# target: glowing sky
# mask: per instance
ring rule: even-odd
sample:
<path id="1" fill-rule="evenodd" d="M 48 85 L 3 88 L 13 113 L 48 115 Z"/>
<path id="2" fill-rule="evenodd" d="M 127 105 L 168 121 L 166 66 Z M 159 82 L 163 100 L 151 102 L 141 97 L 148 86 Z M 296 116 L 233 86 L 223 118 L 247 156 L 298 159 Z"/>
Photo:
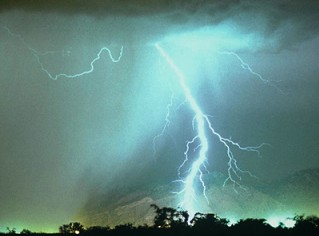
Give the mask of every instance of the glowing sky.
<path id="1" fill-rule="evenodd" d="M 156 0 L 114 1 L 64 1 L 58 4 L 54 1 L 12 1 L 2 0 L 0 4 L 0 215 L 0 232 L 7 226 L 24 227 L 36 230 L 55 230 L 59 225 L 69 222 L 84 205 L 100 193 L 111 191 L 122 192 L 151 184 L 164 184 L 177 178 L 177 166 L 182 163 L 186 140 L 192 138 L 192 114 L 186 105 L 177 108 L 184 100 L 175 75 L 168 68 L 153 45 L 159 41 L 187 76 L 194 95 L 205 113 L 211 115 L 216 129 L 226 137 L 230 137 L 244 145 L 258 145 L 264 142 L 272 145 L 261 149 L 262 159 L 250 153 L 238 153 L 238 159 L 242 167 L 251 171 L 263 181 L 275 180 L 299 170 L 319 167 L 319 96 L 318 92 L 319 84 L 319 4 L 314 1 L 283 0 L 277 1 L 208 1 Z M 103 46 L 109 47 L 116 58 L 124 46 L 123 55 L 119 63 L 113 63 L 105 53 L 95 65 L 95 72 L 75 79 L 61 78 L 53 81 L 42 71 L 33 54 L 19 38 L 9 34 L 4 27 L 8 27 L 12 33 L 20 35 L 26 44 L 41 53 L 47 53 L 41 57 L 42 64 L 53 74 L 65 73 L 74 74 L 88 69 L 92 60 Z M 225 173 L 227 167 L 224 149 L 212 138 L 214 149 L 210 149 L 208 170 Z M 236 52 L 255 70 L 275 86 L 263 83 L 243 69 L 236 57 L 218 53 L 225 50 Z M 167 107 L 171 100 L 172 90 L 175 94 L 170 126 L 163 136 L 157 139 L 155 156 L 153 152 L 153 138 L 160 133 L 165 123 Z"/>

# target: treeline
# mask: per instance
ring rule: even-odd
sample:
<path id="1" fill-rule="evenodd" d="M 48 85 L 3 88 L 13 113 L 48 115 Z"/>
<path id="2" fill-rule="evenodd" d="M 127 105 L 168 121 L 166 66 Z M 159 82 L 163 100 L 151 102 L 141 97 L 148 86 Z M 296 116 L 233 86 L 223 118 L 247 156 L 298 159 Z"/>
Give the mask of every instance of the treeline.
<path id="1" fill-rule="evenodd" d="M 293 219 L 295 223 L 294 227 L 288 228 L 282 223 L 281 223 L 275 228 L 268 224 L 265 219 L 246 219 L 238 221 L 235 225 L 229 225 L 229 221 L 225 218 L 221 218 L 214 214 L 207 214 L 197 213 L 190 221 L 187 211 L 166 207 L 161 208 L 153 204 L 151 206 L 155 210 L 154 224 L 151 226 L 147 225 L 139 226 L 134 226 L 131 224 L 126 224 L 118 225 L 113 228 L 100 226 L 94 226 L 86 228 L 81 224 L 77 222 L 66 224 L 59 227 L 59 233 L 49 235 L 62 235 L 105 236 L 141 236 L 145 235 L 150 236 L 175 236 L 179 235 L 188 236 L 210 235 L 223 236 L 233 235 L 284 236 L 294 236 L 298 235 L 307 236 L 319 236 L 319 218 L 316 216 L 295 216 Z M 25 229 L 19 233 L 21 234 L 28 235 L 47 235 L 49 234 L 33 233 Z M 8 233 L 3 233 L 0 235 L 12 235 L 16 234 L 14 229 L 8 229 Z"/>

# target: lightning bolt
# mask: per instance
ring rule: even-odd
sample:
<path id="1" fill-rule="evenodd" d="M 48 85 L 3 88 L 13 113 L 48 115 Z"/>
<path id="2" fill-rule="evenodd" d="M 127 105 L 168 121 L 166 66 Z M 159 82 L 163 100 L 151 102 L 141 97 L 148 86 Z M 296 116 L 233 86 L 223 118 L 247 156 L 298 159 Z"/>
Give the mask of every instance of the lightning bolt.
<path id="1" fill-rule="evenodd" d="M 49 54 L 53 54 L 58 52 L 60 51 L 53 51 L 39 52 L 30 46 L 24 39 L 21 35 L 13 33 L 8 27 L 6 27 L 2 26 L 1 28 L 5 29 L 8 33 L 10 35 L 13 37 L 18 39 L 31 53 L 35 58 L 41 69 L 50 79 L 55 80 L 62 78 L 76 78 L 89 74 L 93 72 L 95 68 L 94 65 L 97 61 L 101 59 L 101 55 L 104 51 L 105 52 L 107 53 L 112 62 L 116 63 L 120 61 L 122 57 L 123 53 L 123 46 L 121 46 L 119 55 L 116 59 L 113 55 L 110 49 L 106 47 L 102 47 L 97 54 L 95 58 L 92 59 L 89 69 L 73 74 L 68 74 L 64 73 L 56 74 L 55 75 L 49 72 L 49 70 L 45 68 L 44 64 L 41 61 L 41 57 Z M 70 54 L 70 51 L 68 51 L 62 50 L 62 55 Z"/>
<path id="2" fill-rule="evenodd" d="M 206 192 L 207 188 L 203 179 L 203 172 L 207 171 L 205 164 L 207 160 L 207 154 L 209 147 L 208 134 L 216 136 L 220 142 L 226 149 L 228 160 L 228 176 L 225 181 L 224 186 L 228 182 L 232 183 L 236 192 L 237 192 L 236 187 L 245 188 L 237 181 L 242 179 L 241 174 L 245 173 L 253 177 L 255 177 L 251 172 L 243 170 L 239 167 L 236 159 L 233 153 L 232 149 L 235 148 L 245 151 L 254 152 L 260 157 L 259 149 L 267 143 L 264 143 L 258 146 L 253 146 L 243 147 L 238 143 L 233 141 L 229 138 L 225 138 L 214 129 L 212 123 L 209 118 L 210 116 L 205 114 L 200 107 L 186 82 L 187 81 L 185 76 L 167 52 L 161 47 L 159 43 L 156 43 L 155 46 L 159 53 L 164 58 L 175 74 L 179 81 L 179 84 L 182 90 L 186 100 L 194 114 L 193 123 L 193 128 L 196 134 L 191 141 L 188 141 L 186 145 L 186 150 L 184 153 L 185 159 L 178 169 L 178 174 L 180 178 L 177 182 L 181 182 L 183 186 L 182 190 L 176 193 L 182 195 L 182 199 L 179 205 L 188 211 L 190 215 L 194 215 L 197 212 L 195 207 L 196 195 L 195 187 L 196 183 L 200 183 L 202 187 L 202 193 L 208 203 L 209 201 Z M 188 156 L 191 145 L 195 145 L 195 142 L 198 145 L 194 148 L 194 152 L 199 149 L 196 160 L 191 165 L 185 178 L 181 178 L 181 170 L 185 164 L 189 161 Z M 244 63 L 237 54 L 232 54 L 238 56 L 237 59 L 240 58 L 242 65 L 252 73 L 257 76 L 263 81 L 265 80 L 250 68 L 248 64 Z M 168 120 L 169 113 L 167 113 L 166 120 Z M 166 124 L 163 128 L 166 129 Z"/>
<path id="3" fill-rule="evenodd" d="M 96 61 L 100 60 L 101 56 L 101 55 L 103 52 L 107 52 L 108 55 L 112 62 L 119 62 L 122 56 L 123 52 L 123 45 L 120 50 L 120 52 L 118 58 L 114 58 L 110 49 L 106 47 L 102 47 L 98 53 L 97 54 L 95 58 L 91 61 L 89 69 L 75 74 L 68 74 L 62 73 L 54 75 L 51 74 L 43 65 L 40 60 L 40 59 L 39 55 L 35 54 L 32 54 L 36 57 L 37 61 L 41 68 L 41 70 L 45 72 L 52 80 L 56 80 L 62 77 L 69 78 L 75 78 L 83 76 L 89 74 L 93 72 L 95 68 L 94 65 Z"/>

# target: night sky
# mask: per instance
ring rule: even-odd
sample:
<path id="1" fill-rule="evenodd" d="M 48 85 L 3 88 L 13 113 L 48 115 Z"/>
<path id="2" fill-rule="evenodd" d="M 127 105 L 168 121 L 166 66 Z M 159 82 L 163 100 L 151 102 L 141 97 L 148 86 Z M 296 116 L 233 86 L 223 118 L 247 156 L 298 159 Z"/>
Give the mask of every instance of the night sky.
<path id="1" fill-rule="evenodd" d="M 224 1 L 202 0 L 194 1 L 173 0 L 69 1 L 13 1 L 1 0 L 0 6 L 0 231 L 4 231 L 7 226 L 43 231 L 56 231 L 59 225 L 72 221 L 81 209 L 97 194 L 134 188 L 146 185 L 169 183 L 177 178 L 177 168 L 183 161 L 186 141 L 193 139 L 192 119 L 194 115 L 187 104 L 174 74 L 153 45 L 159 41 L 186 76 L 188 85 L 205 114 L 209 115 L 216 131 L 244 146 L 257 146 L 262 143 L 270 144 L 260 148 L 261 158 L 253 153 L 235 151 L 240 168 L 250 171 L 263 182 L 274 181 L 301 170 L 319 167 L 319 77 L 319 5 L 316 0 Z M 225 148 L 211 135 L 207 171 L 227 174 L 227 158 Z M 108 47 L 115 59 L 119 56 L 123 45 L 123 53 L 120 62 L 113 62 L 106 51 L 96 63 L 92 73 L 74 78 L 60 77 L 54 81 L 43 69 L 38 62 L 53 76 L 61 73 L 76 74 L 90 69 L 90 64 L 102 47 Z M 235 52 L 269 83 L 265 83 L 243 68 L 236 56 L 220 53 L 227 51 Z M 172 100 L 169 119 L 171 123 L 153 145 L 153 139 L 163 131 L 168 106 Z"/>

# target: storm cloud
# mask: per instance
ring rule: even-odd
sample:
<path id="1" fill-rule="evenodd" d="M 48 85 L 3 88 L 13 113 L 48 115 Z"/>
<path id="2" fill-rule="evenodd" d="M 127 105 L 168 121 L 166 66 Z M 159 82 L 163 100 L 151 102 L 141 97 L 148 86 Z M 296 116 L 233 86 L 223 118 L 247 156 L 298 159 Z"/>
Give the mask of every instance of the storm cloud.
<path id="1" fill-rule="evenodd" d="M 58 14 L 67 16 L 84 15 L 95 18 L 97 21 L 112 17 L 120 18 L 122 17 L 129 21 L 133 19 L 137 20 L 138 27 L 137 32 L 147 38 L 148 29 L 152 28 L 153 37 L 161 37 L 173 33 L 197 30 L 204 27 L 209 31 L 209 27 L 215 27 L 220 24 L 230 24 L 234 30 L 238 30 L 243 34 L 254 34 L 260 41 L 257 49 L 263 49 L 278 50 L 292 47 L 297 43 L 315 36 L 318 33 L 319 7 L 314 0 L 299 1 L 295 0 L 266 1 L 236 0 L 217 1 L 211 0 L 190 1 L 174 0 L 164 0 L 158 1 L 154 0 L 146 1 L 142 0 L 100 1 L 95 0 L 90 2 L 82 0 L 76 1 L 67 0 L 58 2 L 53 0 L 43 1 L 36 0 L 31 3 L 23 0 L 13 1 L 3 0 L 0 9 L 2 12 L 18 10 L 22 11 L 45 14 Z"/>

